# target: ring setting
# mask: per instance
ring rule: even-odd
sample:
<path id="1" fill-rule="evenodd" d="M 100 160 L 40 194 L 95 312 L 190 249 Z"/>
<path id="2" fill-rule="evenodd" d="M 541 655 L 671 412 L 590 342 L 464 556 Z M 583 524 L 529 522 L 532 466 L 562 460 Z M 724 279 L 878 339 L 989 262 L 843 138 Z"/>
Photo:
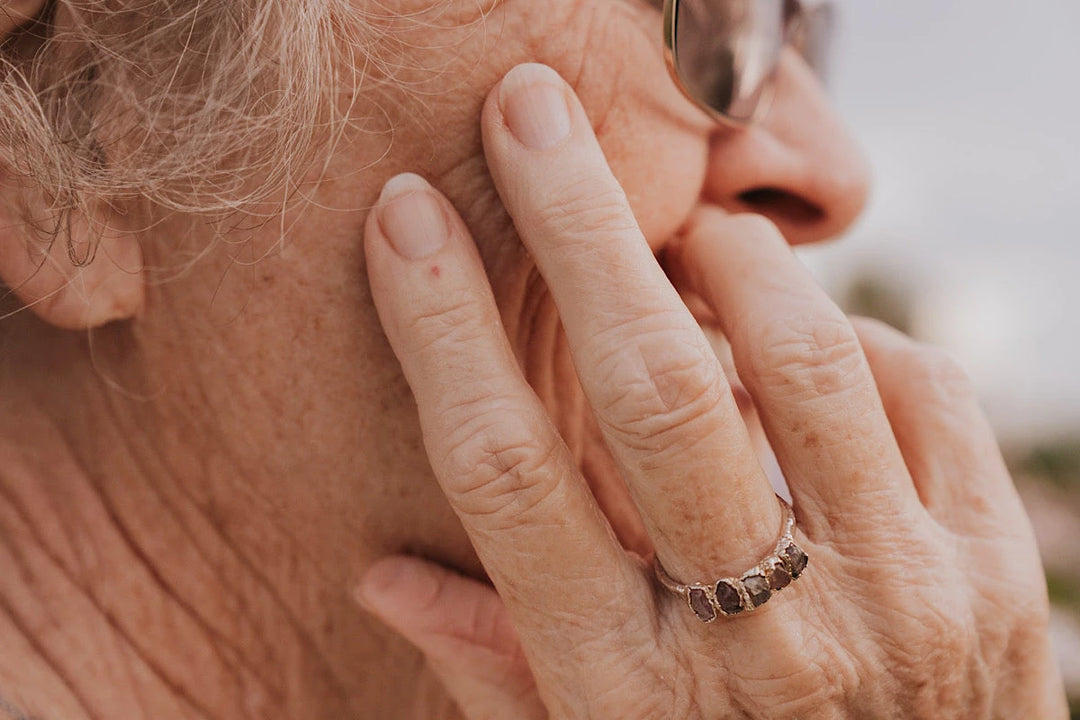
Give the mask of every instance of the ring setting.
<path id="1" fill-rule="evenodd" d="M 711 583 L 682 584 L 671 578 L 658 559 L 654 558 L 654 571 L 659 582 L 668 590 L 684 598 L 694 615 L 703 622 L 710 623 L 722 616 L 729 617 L 752 611 L 762 606 L 774 595 L 802 575 L 809 562 L 808 554 L 794 541 L 795 518 L 790 504 L 778 496 L 783 510 L 782 530 L 773 552 L 752 568 L 737 577 L 725 577 Z"/>

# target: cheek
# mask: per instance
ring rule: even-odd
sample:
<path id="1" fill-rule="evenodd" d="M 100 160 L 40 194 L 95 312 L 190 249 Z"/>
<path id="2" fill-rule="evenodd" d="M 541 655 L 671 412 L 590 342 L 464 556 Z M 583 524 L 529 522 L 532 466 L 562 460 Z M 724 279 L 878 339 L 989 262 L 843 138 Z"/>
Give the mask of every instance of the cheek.
<path id="1" fill-rule="evenodd" d="M 682 226 L 698 201 L 705 174 L 705 143 L 684 133 L 671 132 L 656 124 L 648 124 L 643 117 L 639 122 L 630 121 L 620 136 L 613 128 L 610 138 L 600 137 L 614 173 L 624 188 L 642 231 L 654 251 L 658 251 Z"/>
<path id="2" fill-rule="evenodd" d="M 547 61 L 572 82 L 591 120 L 611 168 L 625 190 L 643 232 L 655 251 L 680 228 L 699 198 L 705 178 L 711 122 L 685 99 L 669 77 L 661 45 L 660 15 L 623 3 L 615 3 L 590 13 L 582 12 L 571 36 L 578 44 L 571 52 Z M 579 59 L 576 66 L 566 67 L 568 57 Z"/>
<path id="3" fill-rule="evenodd" d="M 454 56 L 437 55 L 467 80 L 448 92 L 443 84 L 424 85 L 426 111 L 421 119 L 405 113 L 395 118 L 395 143 L 391 158 L 406 169 L 424 173 L 444 191 L 466 219 L 491 270 L 506 268 L 525 257 L 511 248 L 512 229 L 489 182 L 476 122 L 485 96 L 504 73 L 520 62 L 548 63 L 573 85 L 589 116 L 613 170 L 627 194 L 645 236 L 655 251 L 680 228 L 699 198 L 705 174 L 711 123 L 683 97 L 669 78 L 662 51 L 660 14 L 642 3 L 619 0 L 507 0 L 486 20 L 487 31 L 438 40 L 416 37 L 415 46 L 455 47 Z M 398 98 L 390 107 L 415 108 L 417 103 Z"/>

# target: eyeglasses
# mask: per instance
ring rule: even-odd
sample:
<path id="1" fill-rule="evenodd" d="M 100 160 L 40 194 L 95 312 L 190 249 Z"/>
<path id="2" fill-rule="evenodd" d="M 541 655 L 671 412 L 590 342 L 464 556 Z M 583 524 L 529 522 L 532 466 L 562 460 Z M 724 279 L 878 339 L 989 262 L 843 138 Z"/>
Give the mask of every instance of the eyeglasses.
<path id="1" fill-rule="evenodd" d="M 795 0 L 664 0 L 664 31 L 669 69 L 676 83 L 686 95 L 717 121 L 744 127 L 766 112 L 773 96 L 778 65 L 785 45 L 794 48 L 820 77 L 824 77 L 827 47 L 834 23 L 834 7 L 828 2 L 806 3 Z"/>

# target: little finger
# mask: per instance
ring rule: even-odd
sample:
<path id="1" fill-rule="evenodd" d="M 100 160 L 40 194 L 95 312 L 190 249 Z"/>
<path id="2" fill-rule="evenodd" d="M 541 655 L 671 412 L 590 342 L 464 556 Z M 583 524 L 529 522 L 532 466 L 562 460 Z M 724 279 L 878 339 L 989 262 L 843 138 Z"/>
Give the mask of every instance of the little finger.
<path id="1" fill-rule="evenodd" d="M 885 324 L 863 318 L 853 318 L 853 323 L 869 361 L 891 425 L 922 502 L 934 517 L 948 526 L 959 522 L 965 528 L 978 519 L 984 527 L 990 518 L 999 518 L 1006 506 L 1011 516 L 1019 507 L 1019 501 L 998 447 L 994 433 L 980 406 L 974 387 L 967 375 L 953 358 L 943 351 L 918 343 Z"/>

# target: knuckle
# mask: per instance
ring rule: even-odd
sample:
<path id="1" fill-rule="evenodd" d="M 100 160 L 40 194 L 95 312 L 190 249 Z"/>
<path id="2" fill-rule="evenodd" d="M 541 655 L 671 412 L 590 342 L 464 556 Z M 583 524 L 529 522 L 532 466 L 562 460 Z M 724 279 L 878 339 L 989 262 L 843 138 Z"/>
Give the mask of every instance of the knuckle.
<path id="1" fill-rule="evenodd" d="M 1024 628 L 1044 628 L 1048 626 L 1050 618 L 1050 607 L 1046 593 L 1039 590 L 1040 580 L 1037 574 L 1032 572 L 1030 566 L 1025 567 L 1022 561 L 1006 560 L 999 577 L 982 578 L 978 585 L 982 605 L 979 609 L 981 618 L 995 618 L 998 632 L 1005 634 Z M 1030 582 L 1016 581 L 1021 578 L 1030 580 Z M 1038 589 L 1033 593 L 1032 586 Z"/>
<path id="2" fill-rule="evenodd" d="M 863 380 L 865 375 L 862 371 L 865 361 L 861 346 L 851 325 L 844 319 L 807 319 L 776 321 L 768 325 L 761 331 L 762 335 L 755 345 L 761 350 L 750 358 L 751 372 L 764 382 L 783 389 L 790 396 L 811 398 L 841 394 L 850 390 Z"/>
<path id="3" fill-rule="evenodd" d="M 912 365 L 914 369 L 916 386 L 922 388 L 923 399 L 950 407 L 960 401 L 972 400 L 976 395 L 974 386 L 966 371 L 955 357 L 943 350 L 927 346 L 923 346 L 913 351 Z"/>
<path id="4" fill-rule="evenodd" d="M 408 350 L 416 354 L 449 344 L 456 344 L 473 340 L 483 334 L 488 323 L 483 307 L 469 298 L 453 300 L 444 306 L 416 313 L 409 317 L 404 324 Z"/>
<path id="5" fill-rule="evenodd" d="M 548 502 L 556 492 L 563 478 L 556 460 L 561 446 L 555 434 L 531 432 L 531 425 L 516 414 L 495 409 L 480 414 L 460 426 L 449 438 L 440 465 L 446 477 L 445 483 L 451 504 L 462 514 L 475 518 L 487 518 L 489 529 L 500 529 L 519 525 L 528 519 L 530 514 Z"/>
<path id="6" fill-rule="evenodd" d="M 980 655 L 980 648 L 985 639 L 963 579 L 946 571 L 954 562 L 933 535 L 912 542 L 913 553 L 905 559 L 909 573 L 882 579 L 873 590 L 874 611 L 865 616 L 864 627 L 876 661 L 891 668 L 898 690 L 912 709 L 912 717 L 953 716 L 963 701 L 956 693 L 959 679 L 972 677 L 973 663 Z"/>
<path id="7" fill-rule="evenodd" d="M 620 187 L 612 181 L 598 175 L 588 175 L 565 184 L 546 198 L 536 210 L 537 221 L 541 226 L 567 237 L 591 236 L 598 231 L 638 231 L 637 225 L 629 208 L 628 200 Z"/>
<path id="8" fill-rule="evenodd" d="M 666 439 L 673 434 L 685 434 L 691 439 L 697 435 L 688 431 L 692 426 L 715 416 L 724 396 L 726 382 L 718 363 L 706 345 L 672 336 L 671 331 L 659 331 L 653 334 L 638 335 L 636 347 L 628 352 L 624 344 L 616 344 L 599 365 L 603 396 L 596 403 L 597 414 L 627 445 L 653 448 L 669 444 Z"/>
<path id="9" fill-rule="evenodd" d="M 736 707 L 749 716 L 761 716 L 753 711 L 760 710 L 762 698 L 767 698 L 768 718 L 794 718 L 819 717 L 822 708 L 842 706 L 858 688 L 860 659 L 823 631 L 809 630 L 803 633 L 779 632 L 775 636 L 785 651 L 780 660 L 765 664 L 758 663 L 736 670 L 732 679 L 732 698 Z"/>
<path id="10" fill-rule="evenodd" d="M 979 652 L 980 638 L 973 624 L 958 617 L 946 617 L 944 612 L 922 613 L 919 624 L 912 627 L 901 637 L 895 638 L 889 653 L 890 661 L 896 669 L 895 676 L 902 684 L 915 717 L 936 717 L 947 708 L 946 715 L 951 715 L 967 702 L 961 690 L 967 681 L 974 678 Z"/>

